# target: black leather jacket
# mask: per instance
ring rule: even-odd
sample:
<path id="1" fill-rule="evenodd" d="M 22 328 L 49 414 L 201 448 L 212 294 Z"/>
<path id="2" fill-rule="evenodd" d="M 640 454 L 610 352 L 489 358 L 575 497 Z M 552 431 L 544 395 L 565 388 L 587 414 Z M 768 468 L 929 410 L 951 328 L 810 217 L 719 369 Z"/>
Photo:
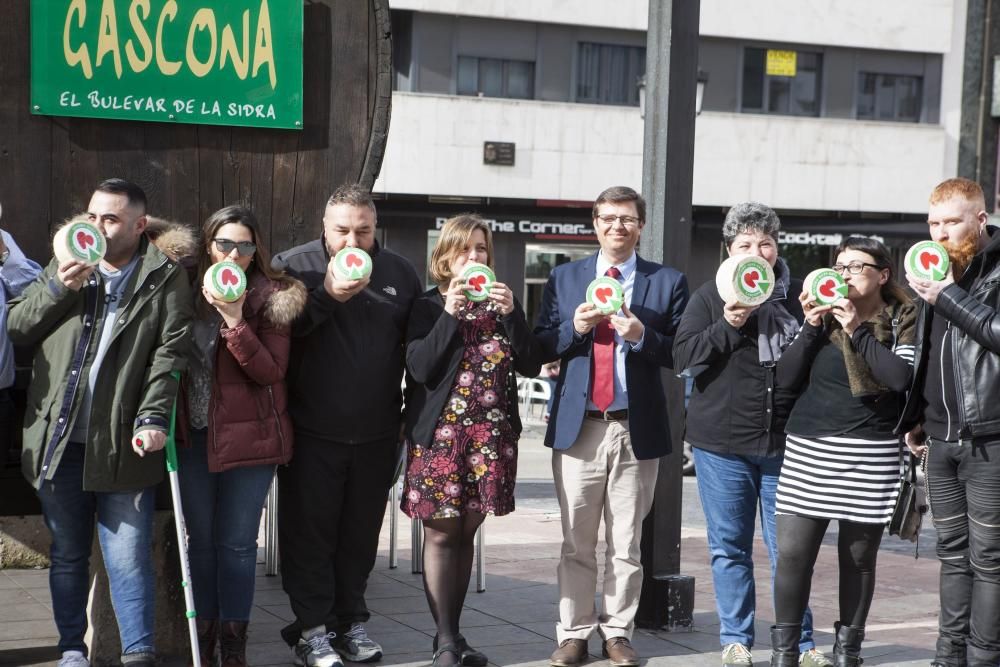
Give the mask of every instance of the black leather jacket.
<path id="1" fill-rule="evenodd" d="M 905 433 L 921 422 L 924 403 L 922 393 L 929 358 L 926 341 L 930 334 L 932 316 L 945 317 L 952 325 L 951 347 L 954 363 L 955 385 L 960 407 L 959 438 L 964 439 L 1000 434 L 1000 402 L 997 397 L 1000 386 L 1000 279 L 1000 232 L 991 229 L 991 242 L 975 259 L 960 281 L 942 290 L 933 309 L 922 301 L 918 312 L 914 378 L 896 432 Z"/>

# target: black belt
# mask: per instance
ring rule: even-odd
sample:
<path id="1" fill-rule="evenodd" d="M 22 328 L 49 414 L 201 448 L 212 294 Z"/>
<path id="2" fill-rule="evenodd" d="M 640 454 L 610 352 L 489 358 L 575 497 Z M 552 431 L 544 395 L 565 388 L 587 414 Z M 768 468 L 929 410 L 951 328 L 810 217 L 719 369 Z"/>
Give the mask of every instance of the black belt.
<path id="1" fill-rule="evenodd" d="M 585 414 L 588 417 L 605 421 L 622 421 L 628 419 L 628 409 L 621 409 L 619 410 L 607 411 L 587 410 Z"/>

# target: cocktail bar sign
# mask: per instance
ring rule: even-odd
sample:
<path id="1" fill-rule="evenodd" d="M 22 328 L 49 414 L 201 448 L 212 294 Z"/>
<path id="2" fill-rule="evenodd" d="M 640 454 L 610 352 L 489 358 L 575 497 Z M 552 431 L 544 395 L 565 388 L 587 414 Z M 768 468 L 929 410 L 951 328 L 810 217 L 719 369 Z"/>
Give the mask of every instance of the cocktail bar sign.
<path id="1" fill-rule="evenodd" d="M 170 0 L 31 0 L 31 111 L 36 114 L 149 121 L 301 129 L 303 96 L 303 3 L 296 0 Z"/>

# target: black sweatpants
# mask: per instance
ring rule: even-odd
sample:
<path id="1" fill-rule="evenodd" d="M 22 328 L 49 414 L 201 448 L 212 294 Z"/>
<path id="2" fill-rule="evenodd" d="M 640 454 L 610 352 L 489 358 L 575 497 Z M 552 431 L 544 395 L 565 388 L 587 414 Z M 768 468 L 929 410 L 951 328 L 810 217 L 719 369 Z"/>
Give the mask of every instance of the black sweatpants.
<path id="1" fill-rule="evenodd" d="M 355 622 L 366 622 L 370 616 L 364 598 L 367 580 L 376 560 L 380 530 L 385 513 L 388 495 L 398 460 L 399 444 L 396 437 L 360 444 L 344 444 L 315 439 L 296 433 L 294 457 L 288 466 L 279 468 L 279 545 L 283 588 L 288 595 L 296 621 L 282 630 L 282 637 L 293 646 L 303 629 L 326 625 L 328 630 L 342 634 Z"/>

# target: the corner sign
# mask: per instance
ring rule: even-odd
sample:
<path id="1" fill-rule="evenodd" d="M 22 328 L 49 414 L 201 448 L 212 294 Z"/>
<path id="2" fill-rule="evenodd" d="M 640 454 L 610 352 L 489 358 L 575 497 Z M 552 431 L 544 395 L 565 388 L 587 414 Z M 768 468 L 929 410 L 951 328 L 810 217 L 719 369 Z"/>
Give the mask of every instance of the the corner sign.
<path id="1" fill-rule="evenodd" d="M 301 0 L 270 0 L 247 0 L 31 0 L 31 110 L 37 114 L 153 121 L 300 129 L 302 125 L 303 6 Z"/>

